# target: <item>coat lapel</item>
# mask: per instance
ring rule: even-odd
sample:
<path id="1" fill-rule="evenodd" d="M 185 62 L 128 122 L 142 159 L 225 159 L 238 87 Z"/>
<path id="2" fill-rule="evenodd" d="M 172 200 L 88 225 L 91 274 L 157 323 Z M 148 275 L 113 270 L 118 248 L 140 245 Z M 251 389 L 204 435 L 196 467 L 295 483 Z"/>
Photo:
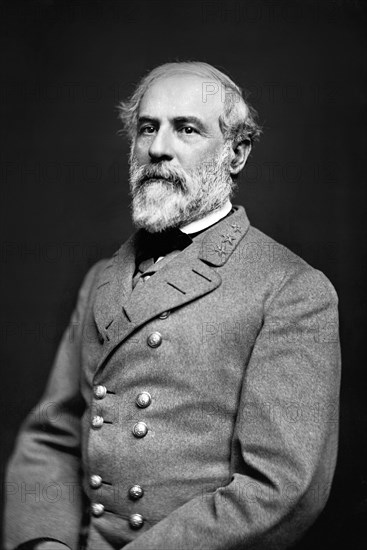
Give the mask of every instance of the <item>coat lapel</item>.
<path id="1" fill-rule="evenodd" d="M 100 369 L 112 351 L 126 339 L 131 333 L 150 320 L 165 311 L 177 308 L 210 292 L 221 285 L 221 277 L 215 267 L 219 267 L 226 262 L 248 230 L 249 222 L 242 206 L 234 206 L 235 212 L 196 237 L 193 243 L 169 261 L 162 260 L 162 264 L 157 263 L 148 271 L 154 271 L 155 275 L 142 285 L 138 285 L 132 293 L 132 279 L 135 268 L 136 249 L 139 232 L 134 233 L 122 246 L 106 266 L 99 279 L 94 307 L 94 314 L 104 349 L 96 370 Z"/>
<path id="2" fill-rule="evenodd" d="M 221 283 L 221 276 L 198 258 L 198 251 L 199 243 L 194 243 L 180 253 L 173 259 L 165 265 L 159 267 L 153 277 L 143 284 L 136 287 L 124 307 L 125 314 L 132 324 L 136 328 L 152 318 L 167 310 L 176 308 L 217 288 Z"/>
<path id="3" fill-rule="evenodd" d="M 121 313 L 123 304 L 128 300 L 132 290 L 132 279 L 135 268 L 135 242 L 136 234 L 133 234 L 111 258 L 100 275 L 97 285 L 96 297 L 93 306 L 94 316 L 99 332 L 102 341 L 107 342 L 110 340 L 110 328 L 113 322 Z"/>

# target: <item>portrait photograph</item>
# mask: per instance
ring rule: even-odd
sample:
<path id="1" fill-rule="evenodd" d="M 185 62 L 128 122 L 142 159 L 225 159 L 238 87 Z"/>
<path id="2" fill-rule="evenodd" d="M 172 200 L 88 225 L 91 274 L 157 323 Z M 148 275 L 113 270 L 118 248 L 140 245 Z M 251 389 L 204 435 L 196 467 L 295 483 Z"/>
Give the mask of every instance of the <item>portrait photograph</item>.
<path id="1" fill-rule="evenodd" d="M 364 346 L 366 338 L 366 2 L 362 0 L 4 0 L 0 2 L 1 51 L 1 292 L 0 303 L 2 396 L 0 550 L 363 550 L 366 546 L 367 483 L 366 464 L 367 409 Z"/>

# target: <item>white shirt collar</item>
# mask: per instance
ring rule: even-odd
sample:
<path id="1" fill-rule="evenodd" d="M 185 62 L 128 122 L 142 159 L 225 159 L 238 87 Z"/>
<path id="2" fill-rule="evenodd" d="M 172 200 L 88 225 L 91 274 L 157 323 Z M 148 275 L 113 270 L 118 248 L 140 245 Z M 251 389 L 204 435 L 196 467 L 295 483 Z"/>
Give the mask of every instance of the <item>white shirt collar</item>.
<path id="1" fill-rule="evenodd" d="M 180 228 L 181 231 L 187 234 L 190 233 L 195 233 L 204 229 L 212 225 L 228 214 L 232 208 L 232 204 L 229 198 L 226 202 L 221 208 L 211 212 L 202 218 L 194 221 L 188 224 L 181 227 Z"/>

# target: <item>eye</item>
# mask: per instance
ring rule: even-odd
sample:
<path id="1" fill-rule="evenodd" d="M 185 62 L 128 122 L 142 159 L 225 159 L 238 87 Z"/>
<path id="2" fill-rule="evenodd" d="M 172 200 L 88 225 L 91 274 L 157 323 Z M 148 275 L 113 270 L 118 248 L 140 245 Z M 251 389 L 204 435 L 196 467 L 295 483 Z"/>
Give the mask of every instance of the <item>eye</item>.
<path id="1" fill-rule="evenodd" d="M 144 126 L 139 129 L 139 134 L 152 134 L 155 130 L 154 126 L 150 125 L 146 125 L 148 126 Z"/>
<path id="2" fill-rule="evenodd" d="M 181 132 L 182 131 L 187 135 L 191 135 L 198 132 L 194 127 L 190 126 L 185 126 L 181 128 Z"/>

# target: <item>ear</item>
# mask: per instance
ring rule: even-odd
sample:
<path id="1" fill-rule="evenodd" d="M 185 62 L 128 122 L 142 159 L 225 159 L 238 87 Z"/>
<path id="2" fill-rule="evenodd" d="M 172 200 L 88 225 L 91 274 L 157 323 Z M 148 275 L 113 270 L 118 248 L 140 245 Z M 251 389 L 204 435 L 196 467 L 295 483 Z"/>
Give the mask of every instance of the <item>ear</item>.
<path id="1" fill-rule="evenodd" d="M 231 175 L 238 175 L 244 167 L 248 157 L 251 151 L 251 140 L 245 140 L 235 145 L 232 149 L 232 159 L 230 165 L 230 171 Z"/>

